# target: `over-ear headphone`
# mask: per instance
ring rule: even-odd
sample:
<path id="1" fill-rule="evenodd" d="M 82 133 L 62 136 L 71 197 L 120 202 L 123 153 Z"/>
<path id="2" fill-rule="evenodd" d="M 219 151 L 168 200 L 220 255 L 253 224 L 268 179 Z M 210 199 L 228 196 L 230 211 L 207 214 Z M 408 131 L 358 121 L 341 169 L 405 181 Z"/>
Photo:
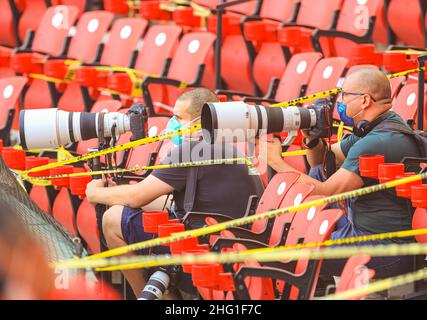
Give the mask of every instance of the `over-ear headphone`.
<path id="1" fill-rule="evenodd" d="M 386 112 L 381 115 L 371 122 L 364 120 L 359 121 L 353 128 L 353 134 L 358 137 L 364 137 L 378 125 L 383 121 L 389 116 L 389 112 Z"/>

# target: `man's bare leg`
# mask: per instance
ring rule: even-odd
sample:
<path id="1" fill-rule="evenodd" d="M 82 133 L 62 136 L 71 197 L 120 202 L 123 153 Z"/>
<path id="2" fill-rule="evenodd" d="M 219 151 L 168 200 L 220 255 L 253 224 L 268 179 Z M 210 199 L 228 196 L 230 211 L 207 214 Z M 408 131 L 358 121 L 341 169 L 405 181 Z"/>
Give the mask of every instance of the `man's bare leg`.
<path id="1" fill-rule="evenodd" d="M 109 249 L 112 249 L 122 247 L 128 245 L 124 240 L 121 228 L 121 223 L 123 207 L 121 206 L 113 206 L 104 213 L 103 222 L 103 232 Z M 123 270 L 122 272 L 124 276 L 131 286 L 136 297 L 139 297 L 146 284 L 146 283 L 143 277 L 142 270 Z M 163 299 L 166 300 L 176 300 L 181 298 L 177 295 L 172 292 L 165 295 Z M 130 253 L 126 256 L 134 256 L 134 254 Z"/>
<path id="2" fill-rule="evenodd" d="M 122 234 L 121 225 L 122 214 L 123 206 L 113 206 L 104 213 L 103 220 L 103 232 L 109 249 L 119 248 L 127 245 Z M 138 297 L 145 286 L 145 281 L 141 270 L 128 270 L 124 271 L 121 271 L 131 286 L 133 290 L 136 297 Z M 130 253 L 125 256 L 134 256 L 134 254 Z"/>

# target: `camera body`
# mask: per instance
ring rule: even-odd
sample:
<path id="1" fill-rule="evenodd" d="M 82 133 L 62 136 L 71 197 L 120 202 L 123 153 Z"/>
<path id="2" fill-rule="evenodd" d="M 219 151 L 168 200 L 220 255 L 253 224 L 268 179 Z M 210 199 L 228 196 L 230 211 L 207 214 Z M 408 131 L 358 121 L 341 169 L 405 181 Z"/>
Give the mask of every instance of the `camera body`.
<path id="1" fill-rule="evenodd" d="M 35 149 L 55 148 L 77 142 L 97 138 L 104 138 L 117 137 L 129 131 L 132 133 L 131 141 L 142 139 L 147 136 L 148 130 L 148 114 L 146 108 L 140 104 L 134 104 L 126 114 L 118 112 L 102 113 L 68 112 L 53 108 L 43 109 L 22 110 L 20 113 L 20 138 L 22 147 L 26 150 Z"/>

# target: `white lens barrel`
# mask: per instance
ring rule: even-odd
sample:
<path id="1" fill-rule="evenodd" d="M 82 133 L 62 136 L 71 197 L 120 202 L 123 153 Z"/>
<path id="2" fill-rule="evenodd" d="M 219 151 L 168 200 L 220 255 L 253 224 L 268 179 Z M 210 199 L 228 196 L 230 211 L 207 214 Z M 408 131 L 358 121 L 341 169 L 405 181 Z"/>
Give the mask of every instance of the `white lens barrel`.
<path id="1" fill-rule="evenodd" d="M 32 149 L 55 148 L 59 147 L 59 146 L 68 144 L 71 142 L 69 128 L 69 119 L 68 112 L 63 111 L 53 108 L 47 109 L 39 109 L 25 110 L 21 111 L 20 120 L 20 129 L 21 143 L 25 149 Z"/>

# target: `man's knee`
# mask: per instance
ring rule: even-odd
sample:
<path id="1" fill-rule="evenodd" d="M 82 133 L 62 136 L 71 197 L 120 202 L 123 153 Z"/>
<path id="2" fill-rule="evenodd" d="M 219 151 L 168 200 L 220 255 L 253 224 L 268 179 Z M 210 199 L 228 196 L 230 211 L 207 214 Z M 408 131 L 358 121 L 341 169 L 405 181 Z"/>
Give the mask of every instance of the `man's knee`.
<path id="1" fill-rule="evenodd" d="M 104 235 L 107 236 L 113 234 L 117 235 L 121 235 L 121 222 L 122 216 L 123 206 L 119 206 L 117 205 L 118 206 L 113 206 L 106 211 L 103 216 L 102 222 L 103 230 Z"/>

